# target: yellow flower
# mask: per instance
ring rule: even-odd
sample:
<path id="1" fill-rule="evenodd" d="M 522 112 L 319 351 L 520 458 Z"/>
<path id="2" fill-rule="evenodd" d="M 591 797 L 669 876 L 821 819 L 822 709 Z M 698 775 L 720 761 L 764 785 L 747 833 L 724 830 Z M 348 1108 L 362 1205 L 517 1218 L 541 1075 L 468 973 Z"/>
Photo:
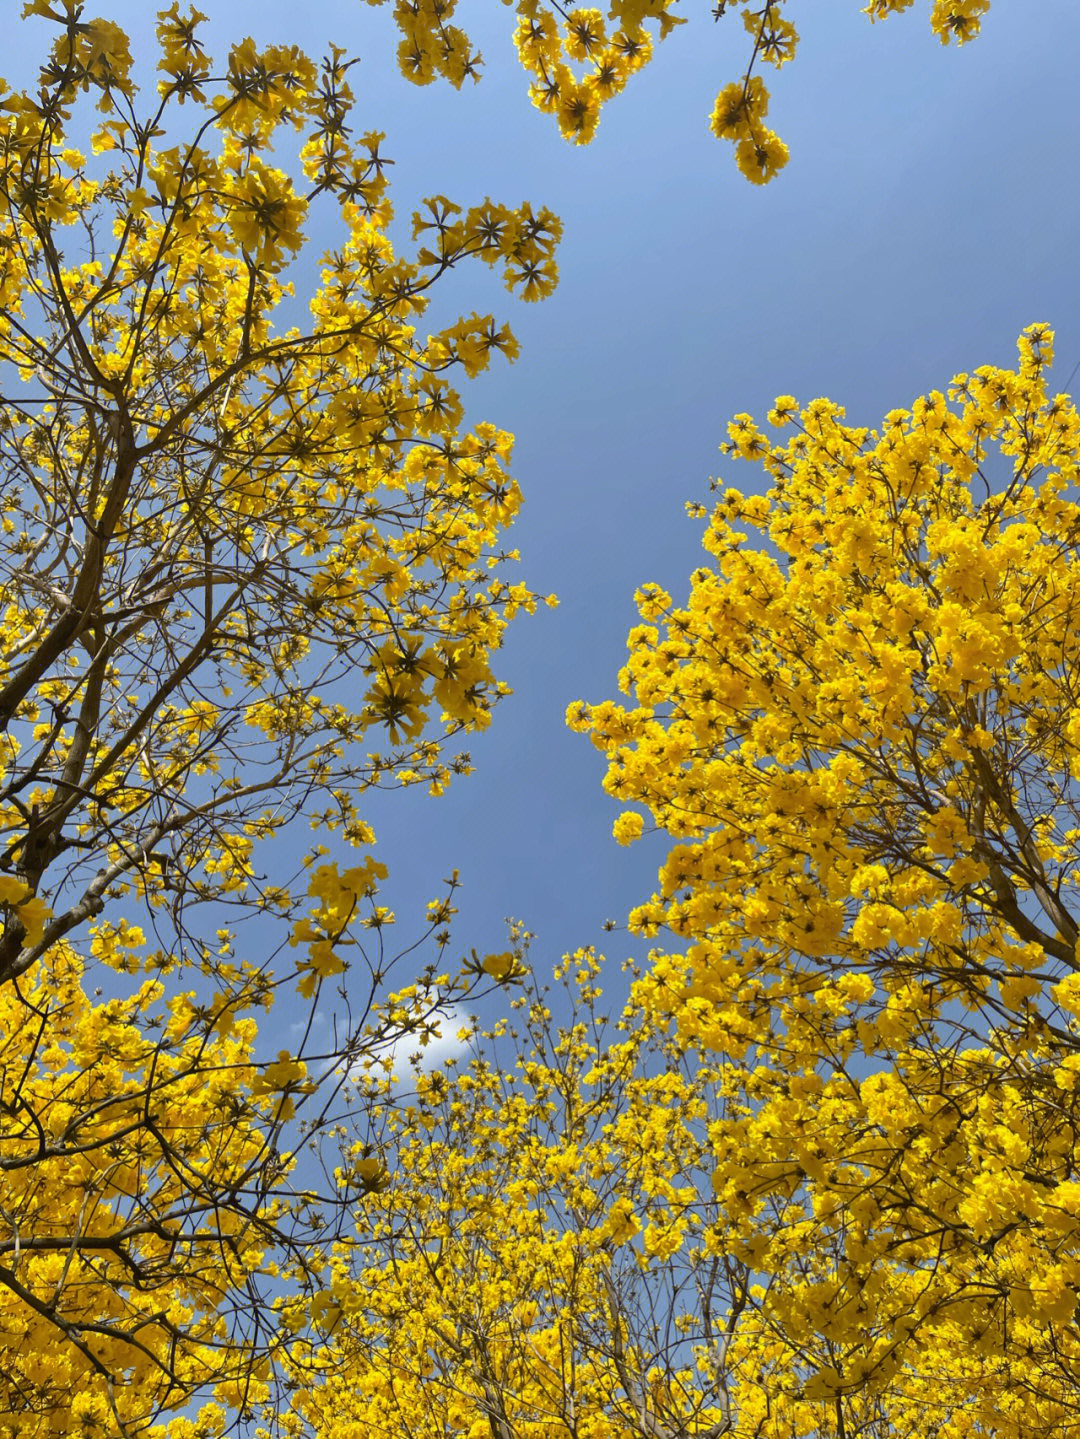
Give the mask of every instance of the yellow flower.
<path id="1" fill-rule="evenodd" d="M 641 814 L 631 811 L 624 811 L 615 821 L 613 827 L 613 835 L 618 843 L 625 846 L 640 838 L 644 829 L 644 820 Z"/>

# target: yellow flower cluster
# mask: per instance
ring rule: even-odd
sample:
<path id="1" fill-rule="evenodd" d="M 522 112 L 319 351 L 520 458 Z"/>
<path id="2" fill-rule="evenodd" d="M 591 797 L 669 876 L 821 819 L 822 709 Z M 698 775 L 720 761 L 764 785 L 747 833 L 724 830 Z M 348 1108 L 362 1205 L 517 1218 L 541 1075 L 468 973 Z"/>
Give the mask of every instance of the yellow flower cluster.
<path id="1" fill-rule="evenodd" d="M 1024 332 L 1018 369 L 983 368 L 861 430 L 832 402 L 780 396 L 768 417 L 786 445 L 739 413 L 723 449 L 769 474 L 767 495 L 725 489 L 705 523 L 708 556 L 683 604 L 645 584 L 621 682 L 630 704 L 572 705 L 569 718 L 605 752 L 620 845 L 662 830 L 671 841 L 656 891 L 630 926 L 664 938 L 614 1026 L 601 1015 L 600 961 L 586 949 L 562 962 L 560 1001 L 530 986 L 523 931 L 450 977 L 432 962 L 390 993 L 377 860 L 341 865 L 320 842 L 299 860 L 307 897 L 260 874 L 258 844 L 297 820 L 359 848 L 375 838 L 358 809 L 370 787 L 424 783 L 437 795 L 470 760 L 443 756 L 444 740 L 486 727 L 506 686 L 491 669 L 509 621 L 540 598 L 508 577 L 505 533 L 520 511 L 510 435 L 488 422 L 467 426 L 459 382 L 518 352 L 508 325 L 474 313 L 421 338 L 418 323 L 445 272 L 478 259 L 526 302 L 552 293 L 561 225 L 548 210 L 428 197 L 397 245 L 380 132 L 356 133 L 350 59 L 243 40 L 215 65 L 193 6 L 159 11 L 156 112 L 140 120 L 127 35 L 76 0 L 27 0 L 23 12 L 57 27 L 38 85 L 0 98 L 0 443 L 7 478 L 0 546 L 0 1438 L 208 1439 L 257 1421 L 296 1439 L 408 1434 L 420 1439 L 806 1439 L 826 1433 L 1024 1439 L 1067 1432 L 1080 1414 L 1080 1194 L 1074 1137 L 1080 1056 L 1080 736 L 1075 677 L 1080 667 L 1080 416 L 1046 386 L 1054 336 L 1041 324 Z M 532 100 L 577 144 L 677 24 L 676 0 L 614 0 L 609 11 L 512 0 Z M 744 75 L 717 95 L 710 123 L 752 183 L 768 183 L 788 161 L 757 66 L 791 61 L 799 40 L 784 0 L 720 0 L 713 14 L 739 10 L 752 50 Z M 478 77 L 480 61 L 448 0 L 394 0 L 401 71 L 416 83 Z M 460 996 L 498 989 L 512 1012 L 487 1035 L 463 1021 L 469 1064 L 424 1065 Z M 196 929 L 234 913 L 280 927 L 301 957 L 285 976 L 236 955 L 238 928 Z M 299 1042 L 259 1060 L 253 1018 L 285 984 L 308 1003 Z M 974 37 L 990 0 L 928 0 L 941 43 Z M 321 209 L 336 233 L 299 307 L 292 268 Z M 319 999 L 332 980 L 353 1012 L 325 1055 L 313 1055 Z M 327 1131 L 343 1149 L 328 1194 L 306 1187 Z M 426 911 L 435 946 L 445 946 L 457 873 Z M 915 0 L 869 0 L 872 22 Z"/>
<path id="2" fill-rule="evenodd" d="M 250 1182 L 266 1150 L 257 1114 L 241 1100 L 249 1081 L 254 1022 L 241 1019 L 228 1039 L 211 1039 L 186 1016 L 183 995 L 164 1003 L 161 984 L 148 980 L 128 998 L 91 1002 L 83 989 L 83 961 L 62 941 L 19 984 L 0 986 L 0 1167 L 3 1183 L 0 1253 L 0 1434 L 26 1439 L 73 1434 L 124 1434 L 141 1425 L 177 1391 L 229 1380 L 244 1343 L 220 1297 L 241 1288 L 262 1268 L 271 1215 Z M 164 1023 L 174 1030 L 175 1042 L 163 1047 L 153 1031 Z M 246 1218 L 235 1192 L 247 1187 L 252 1201 Z"/>
<path id="3" fill-rule="evenodd" d="M 559 1007 L 574 1015 L 571 1027 L 557 1031 L 546 994 L 530 987 L 516 1004 L 521 1026 L 510 1058 L 492 1033 L 469 1064 L 435 1069 L 414 1065 L 407 1103 L 384 1084 L 359 1091 L 357 1125 L 368 1138 L 345 1143 L 337 1182 L 355 1197 L 355 1239 L 332 1254 L 326 1277 L 312 1293 L 280 1301 L 281 1328 L 291 1339 L 292 1406 L 271 1416 L 284 1436 L 348 1439 L 405 1431 L 419 1439 L 491 1435 L 490 1415 L 501 1415 L 505 1433 L 535 1439 L 568 1432 L 599 1439 L 635 1434 L 612 1397 L 622 1391 L 669 1433 L 704 1433 L 724 1416 L 726 1381 L 704 1364 L 708 1326 L 720 1319 L 721 1291 L 707 1298 L 690 1286 L 677 1329 L 684 1342 L 676 1361 L 648 1320 L 655 1295 L 685 1283 L 707 1225 L 696 1181 L 713 1151 L 707 1127 L 717 1117 L 718 1067 L 690 1065 L 636 1013 L 610 1028 L 598 1014 L 600 961 L 588 950 L 564 959 Z"/>
<path id="4" fill-rule="evenodd" d="M 535 301 L 555 286 L 559 223 L 548 211 L 486 202 L 466 210 L 436 195 L 414 217 L 415 257 L 394 252 L 381 134 L 351 135 L 349 63 L 335 50 L 319 66 L 293 47 L 234 45 L 219 77 L 200 40 L 201 14 L 174 4 L 158 16 L 160 114 L 152 126 L 135 123 L 127 38 L 67 2 L 27 7 L 57 24 L 45 95 L 11 94 L 0 112 L 3 315 L 23 314 L 18 334 L 6 329 L 2 356 L 11 373 L 52 397 L 42 408 L 9 406 L 3 436 L 36 478 L 9 492 L 0 552 L 5 648 L 0 683 L 6 781 L 17 801 L 0 798 L 0 825 L 20 876 L 0 976 L 34 962 L 47 935 L 66 933 L 73 919 L 58 911 L 47 931 L 49 865 L 68 852 L 72 914 L 92 918 L 120 882 L 165 911 L 181 886 L 256 903 L 254 843 L 274 833 L 318 794 L 317 821 L 363 844 L 357 796 L 395 772 L 440 792 L 468 758 L 445 762 L 431 727 L 447 735 L 485 727 L 504 686 L 489 666 L 509 621 L 539 598 L 504 572 L 517 555 L 499 545 L 523 498 L 508 469 L 513 437 L 486 421 L 466 430 L 454 374 L 472 377 L 518 349 L 510 329 L 490 315 L 464 318 L 419 341 L 414 324 L 440 274 L 473 258 L 500 269 L 509 290 Z M 341 241 L 325 258 L 305 333 L 284 318 L 295 297 L 281 274 L 303 243 L 309 209 L 317 202 L 330 207 Z M 57 499 L 78 492 L 94 537 L 85 563 L 69 525 L 36 510 L 42 485 Z M 111 257 L 69 265 L 55 245 L 54 225 L 83 224 Z M 66 137 L 84 90 L 99 98 L 91 167 Z M 172 106 L 190 104 L 200 113 L 193 137 L 157 149 Z M 74 386 L 52 343 L 77 317 L 81 382 Z M 299 174 L 271 166 L 266 158 L 281 131 L 299 134 Z M 179 795 L 211 782 L 215 800 L 147 810 L 152 796 Z M 43 576 L 71 572 L 72 595 Z M 272 913 L 288 902 L 271 890 Z"/>
<path id="5" fill-rule="evenodd" d="M 607 11 L 575 6 L 568 9 L 545 0 L 505 0 L 513 4 L 518 18 L 513 39 L 520 61 L 531 78 L 529 94 L 538 109 L 555 117 L 562 134 L 577 145 L 593 139 L 602 108 L 653 58 L 653 37 L 663 40 L 688 18 L 676 13 L 679 0 L 614 0 Z M 794 57 L 800 36 L 785 12 L 789 0 L 721 0 L 711 13 L 718 20 L 728 11 L 739 11 L 749 37 L 750 57 L 743 78 L 720 89 L 709 119 L 713 134 L 734 144 L 737 167 L 754 184 L 768 183 L 789 160 L 787 145 L 763 123 L 770 94 L 754 67 L 760 62 L 779 69 Z M 467 76 L 479 81 L 482 61 L 465 32 L 451 23 L 457 0 L 394 0 L 394 18 L 403 36 L 397 55 L 402 73 L 416 84 L 428 84 L 439 74 L 459 88 Z M 944 45 L 954 39 L 961 44 L 977 35 L 991 0 L 929 0 L 931 28 Z M 915 0 L 870 0 L 863 10 L 872 21 L 909 9 Z"/>
<path id="6" fill-rule="evenodd" d="M 1071 1119 L 1080 1055 L 1076 1024 L 1080 881 L 1080 733 L 1074 691 L 1080 656 L 1080 503 L 1080 416 L 1071 399 L 1048 390 L 1053 332 L 1035 324 L 1022 335 L 1017 369 L 981 368 L 887 416 L 879 432 L 851 427 L 833 402 L 778 400 L 770 421 L 796 430 L 787 444 L 773 443 L 747 415 L 736 416 L 723 451 L 766 468 L 766 496 L 722 490 L 703 539 L 712 562 L 694 572 L 686 604 L 646 586 L 621 683 L 630 703 L 574 704 L 567 718 L 607 755 L 607 791 L 646 810 L 671 841 L 656 894 L 630 917 L 632 929 L 668 938 L 634 992 L 653 1022 L 724 1062 L 726 1111 L 710 1128 L 718 1220 L 706 1244 L 768 1280 L 747 1292 L 736 1342 L 763 1372 L 786 1374 L 766 1405 L 747 1399 L 740 1421 L 747 1433 L 812 1433 L 826 1408 L 874 1400 L 889 1432 L 906 1432 L 923 1395 L 938 1435 L 1049 1433 L 1080 1405 L 1080 1220 Z"/>
<path id="7" fill-rule="evenodd" d="M 296 821 L 359 848 L 375 838 L 359 812 L 367 789 L 421 781 L 439 794 L 469 758 L 443 755 L 444 740 L 485 726 L 506 687 L 491 670 L 508 623 L 540 598 L 508 572 L 518 554 L 504 542 L 523 499 L 509 468 L 513 437 L 490 422 L 466 425 L 460 384 L 518 349 L 511 328 L 491 314 L 468 314 L 425 335 L 416 327 L 444 275 L 475 260 L 498 271 L 510 294 L 536 302 L 555 288 L 559 220 L 542 208 L 428 198 L 413 217 L 413 238 L 395 247 L 382 134 L 356 129 L 350 61 L 335 47 L 318 63 L 293 46 L 240 42 L 217 64 L 203 46 L 204 14 L 175 2 L 157 13 L 157 96 L 141 116 L 127 36 L 76 0 L 31 0 L 22 13 L 47 21 L 52 43 L 30 89 L 0 95 L 0 360 L 6 377 L 0 441 L 6 475 L 0 557 L 0 1174 L 0 1436 L 151 1434 L 164 1413 L 215 1391 L 220 1402 L 170 1424 L 173 1436 L 215 1433 L 265 1395 L 273 1349 L 257 1279 L 307 1283 L 339 1206 L 317 1214 L 307 1190 L 287 1191 L 283 1126 L 326 1127 L 340 1076 L 408 1036 L 429 1035 L 451 981 L 430 967 L 401 995 L 383 992 L 391 961 L 376 941 L 369 955 L 351 931 L 384 928 L 394 916 L 372 900 L 386 868 L 370 857 L 338 866 L 322 843 L 298 860 L 301 893 L 262 874 L 260 844 Z M 250 1013 L 291 983 L 307 1003 L 302 1043 L 258 1062 Z M 313 1065 L 310 1042 L 321 985 L 345 973 L 348 944 L 367 966 L 333 1050 Z M 272 974 L 273 941 L 256 962 L 237 955 L 233 915 L 281 927 L 301 956 L 291 973 Z M 326 249 L 307 294 L 299 296 L 289 269 L 317 224 Z M 300 1109 L 321 1081 L 328 1098 L 314 1119 Z M 454 911 L 446 899 L 429 911 L 431 931 Z M 514 978 L 500 966 L 460 987 Z M 161 978 L 180 971 L 186 981 L 165 997 Z"/>

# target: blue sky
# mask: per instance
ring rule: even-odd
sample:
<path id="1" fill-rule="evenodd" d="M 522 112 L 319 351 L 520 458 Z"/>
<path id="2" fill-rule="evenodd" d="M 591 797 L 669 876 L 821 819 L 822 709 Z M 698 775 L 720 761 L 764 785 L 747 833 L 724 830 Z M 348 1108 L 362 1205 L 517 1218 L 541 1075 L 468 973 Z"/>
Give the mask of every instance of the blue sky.
<path id="1" fill-rule="evenodd" d="M 752 488 L 763 476 L 716 453 L 732 412 L 764 413 L 778 393 L 833 397 L 859 425 L 981 363 L 1012 363 L 1018 332 L 1036 320 L 1056 327 L 1060 386 L 1080 358 L 1080 282 L 1077 261 L 1080 6 L 1073 0 L 994 4 L 979 39 L 961 49 L 940 46 L 928 27 L 929 0 L 871 27 L 856 0 L 791 0 L 788 10 L 802 37 L 797 60 L 773 79 L 770 119 L 792 149 L 791 165 L 764 190 L 749 186 L 704 123 L 717 88 L 742 72 L 747 38 L 736 15 L 714 25 L 705 2 L 686 5 L 690 21 L 659 47 L 654 62 L 607 108 L 591 147 L 567 146 L 551 119 L 532 109 L 510 39 L 514 11 L 491 0 L 464 0 L 457 15 L 485 54 L 485 79 L 459 93 L 440 82 L 421 91 L 397 76 L 391 13 L 349 0 L 297 4 L 202 1 L 214 53 L 247 34 L 320 52 L 331 39 L 357 56 L 358 128 L 384 129 L 402 238 L 415 202 L 438 191 L 465 205 L 483 198 L 548 205 L 564 220 L 558 292 L 540 306 L 517 304 L 480 265 L 446 282 L 431 322 L 489 308 L 514 325 L 523 354 L 464 389 L 469 420 L 489 419 L 517 435 L 514 468 L 527 500 L 512 539 L 522 552 L 521 578 L 562 604 L 514 623 L 497 672 L 514 686 L 488 733 L 469 742 L 477 771 L 436 802 L 418 790 L 376 797 L 370 808 L 404 942 L 416 936 L 411 921 L 453 866 L 464 880 L 453 950 L 502 948 L 504 915 L 519 917 L 538 935 L 532 958 L 541 969 L 578 944 L 605 944 L 601 925 L 649 895 L 665 848 L 662 835 L 623 850 L 609 836 L 619 806 L 602 793 L 603 759 L 562 723 L 569 701 L 614 696 L 637 584 L 654 579 L 680 596 L 703 553 L 683 501 L 706 499 L 709 476 Z M 3 72 L 11 85 L 27 84 L 53 27 L 33 20 L 8 32 Z M 130 32 L 135 55 L 149 51 L 153 12 L 131 0 L 112 0 L 106 14 Z M 613 960 L 644 947 L 618 935 L 605 937 Z"/>

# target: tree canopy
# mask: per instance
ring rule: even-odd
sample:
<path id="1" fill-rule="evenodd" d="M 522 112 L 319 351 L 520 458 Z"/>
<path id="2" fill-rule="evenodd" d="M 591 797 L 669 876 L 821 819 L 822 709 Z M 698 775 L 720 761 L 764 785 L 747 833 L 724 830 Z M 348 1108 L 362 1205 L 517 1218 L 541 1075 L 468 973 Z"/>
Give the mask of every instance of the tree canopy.
<path id="1" fill-rule="evenodd" d="M 721 1070 L 697 1060 L 632 1009 L 616 1022 L 603 1017 L 600 960 L 582 950 L 557 967 L 553 989 L 525 981 L 508 1018 L 487 1034 L 473 1033 L 467 1062 L 433 1070 L 414 1066 L 409 1096 L 376 1079 L 358 1096 L 364 1136 L 344 1145 L 342 1174 L 370 1165 L 379 1181 L 356 1209 L 357 1249 L 341 1250 L 316 1308 L 286 1307 L 303 1337 L 293 1350 L 296 1384 L 288 1409 L 272 1416 L 283 1435 L 338 1439 L 343 1435 L 489 1436 L 493 1439 L 537 1439 L 552 1434 L 670 1439 L 725 1433 L 739 1386 L 740 1360 L 727 1352 L 730 1327 L 725 1308 L 731 1284 L 746 1283 L 746 1268 L 710 1245 L 708 1183 L 713 1161 L 708 1127 L 718 1116 Z M 521 971 L 528 936 L 520 932 L 508 983 Z"/>
<path id="2" fill-rule="evenodd" d="M 669 844 L 656 891 L 630 915 L 630 930 L 655 944 L 622 1005 L 592 948 L 565 957 L 550 987 L 533 979 L 523 925 L 503 952 L 448 959 L 457 871 L 425 908 L 422 938 L 393 954 L 365 801 L 377 787 L 422 785 L 435 797 L 472 766 L 456 739 L 485 728 L 507 687 L 495 671 L 507 624 L 542 598 L 514 578 L 512 437 L 492 422 L 467 423 L 461 383 L 518 347 L 501 318 L 473 313 L 420 338 L 431 294 L 478 259 L 528 302 L 554 289 L 560 221 L 544 208 L 427 198 L 396 248 L 382 133 L 356 134 L 351 58 L 241 40 L 215 65 L 194 9 L 158 13 L 157 98 L 142 110 L 127 35 L 76 0 L 31 0 L 23 11 L 56 27 L 36 88 L 0 92 L 0 721 L 0 1435 L 205 1439 L 230 1432 L 312 1439 L 408 1434 L 416 1439 L 1056 1439 L 1080 1420 L 1080 1179 L 1073 1094 L 1080 1067 L 1080 736 L 1075 679 L 1080 661 L 1080 413 L 1049 386 L 1053 331 L 1030 325 L 1015 369 L 982 367 L 860 429 L 832 401 L 777 398 L 765 431 L 749 413 L 731 422 L 726 456 L 764 467 L 766 495 L 716 485 L 715 504 L 691 504 L 707 552 L 684 601 L 644 584 L 618 702 L 573 703 L 566 718 L 603 752 L 621 845 L 658 832 Z M 616 0 L 610 13 L 518 0 L 515 40 L 535 102 L 578 144 L 681 17 L 672 0 Z M 745 74 L 718 94 L 710 123 L 749 180 L 765 184 L 787 161 L 757 66 L 790 61 L 799 38 L 780 0 L 720 2 L 715 19 L 738 10 L 751 44 Z M 476 79 L 481 65 L 448 0 L 399 1 L 400 66 L 411 81 Z M 930 26 L 943 43 L 973 38 L 990 0 L 930 0 Z M 468 1053 L 434 1067 L 424 1051 L 452 1015 Z M 300 264 L 315 215 L 336 233 L 312 280 Z M 291 1043 L 267 1051 L 265 1014 L 285 995 Z M 486 1030 L 461 1007 L 491 990 L 506 1013 Z M 871 22 L 910 8 L 913 0 L 872 0 Z"/>
<path id="3" fill-rule="evenodd" d="M 537 597 L 506 573 L 514 557 L 502 542 L 522 497 L 507 468 L 512 438 L 491 423 L 465 428 L 455 375 L 474 376 L 516 343 L 495 317 L 474 314 L 420 341 L 414 324 L 435 285 L 472 258 L 500 267 L 510 289 L 536 300 L 554 286 L 558 222 L 548 212 L 487 202 L 466 212 L 439 195 L 414 216 L 415 255 L 395 255 L 381 134 L 351 134 L 350 61 L 335 49 L 318 65 L 295 48 L 236 44 L 219 72 L 199 40 L 200 15 L 173 7 L 158 16 L 158 96 L 142 114 L 125 33 L 74 4 L 26 6 L 58 27 L 37 89 L 6 93 L 0 130 L 0 596 L 5 642 L 0 667 L 0 907 L 0 1171 L 0 1414 L 19 1434 L 133 1432 L 211 1383 L 241 1411 L 278 1341 L 269 1308 L 275 1283 L 305 1283 L 331 1215 L 295 1175 L 297 1144 L 324 1128 L 348 1065 L 424 1028 L 447 994 L 488 978 L 447 973 L 442 953 L 455 881 L 427 907 L 427 950 L 394 993 L 382 930 L 394 917 L 374 899 L 386 867 L 372 857 L 361 796 L 377 784 L 424 782 L 436 794 L 470 765 L 443 742 L 484 726 L 504 689 L 489 665 L 508 621 Z M 254 1018 L 284 986 L 300 996 L 299 1048 L 256 1056 Z M 289 270 L 315 206 L 329 211 L 339 231 L 310 294 L 299 296 Z M 321 992 L 352 968 L 333 1042 L 316 1045 L 311 1022 Z M 311 845 L 266 868 L 274 837 L 301 820 L 319 831 Z M 292 169 L 270 163 L 272 145 L 292 139 Z"/>
<path id="4" fill-rule="evenodd" d="M 615 824 L 616 839 L 631 844 L 650 821 L 672 840 L 655 895 L 631 914 L 631 928 L 666 940 L 635 992 L 655 1024 L 724 1062 L 726 1111 L 714 1130 L 718 1244 L 759 1276 L 742 1317 L 781 1360 L 776 1421 L 757 1433 L 858 1432 L 865 1395 L 875 1395 L 893 1433 L 893 1407 L 922 1406 L 924 1433 L 1058 1434 L 1076 1421 L 1080 1274 L 1074 1088 L 1078 1068 L 1077 782 L 1080 776 L 1075 690 L 1080 641 L 1079 507 L 1069 495 L 1080 474 L 1080 417 L 1071 399 L 1048 388 L 1053 332 L 1036 324 L 1023 333 L 1017 369 L 981 368 L 889 415 L 876 433 L 846 425 L 838 404 L 779 397 L 768 421 L 796 433 L 778 444 L 744 413 L 729 425 L 729 455 L 765 465 L 772 485 L 764 497 L 725 488 L 704 521 L 709 563 L 694 572 L 686 604 L 645 585 L 621 683 L 631 702 L 572 705 L 568 718 L 607 755 L 607 791 L 632 805 Z"/>

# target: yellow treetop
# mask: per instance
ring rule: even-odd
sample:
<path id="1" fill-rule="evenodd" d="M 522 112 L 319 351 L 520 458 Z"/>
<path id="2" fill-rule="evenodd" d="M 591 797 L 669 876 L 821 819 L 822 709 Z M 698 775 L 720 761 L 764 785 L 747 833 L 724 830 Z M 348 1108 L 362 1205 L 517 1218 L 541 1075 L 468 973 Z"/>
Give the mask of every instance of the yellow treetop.
<path id="1" fill-rule="evenodd" d="M 1022 335 L 1017 369 L 985 367 L 888 415 L 879 432 L 849 426 L 833 402 L 778 399 L 769 424 L 796 431 L 783 445 L 742 414 L 731 423 L 726 453 L 765 465 L 767 495 L 724 489 L 706 524 L 708 564 L 694 572 L 686 604 L 645 585 L 621 683 L 629 704 L 572 705 L 568 718 L 606 754 L 608 793 L 637 808 L 616 832 L 632 843 L 646 815 L 671 841 L 656 894 L 630 916 L 632 929 L 666 938 L 636 994 L 650 1015 L 727 1064 L 727 1111 L 713 1127 L 716 1252 L 742 1259 L 757 1276 L 739 1329 L 748 1350 L 789 1376 L 771 1398 L 746 1407 L 746 1433 L 809 1435 L 831 1410 L 853 1427 L 870 1394 L 889 1433 L 900 1432 L 920 1405 L 935 1435 L 1058 1433 L 1080 1414 L 1080 1220 L 1072 1116 L 1079 1063 L 1080 734 L 1074 684 L 1080 657 L 1079 503 L 1080 417 L 1071 399 L 1048 390 L 1053 333 L 1037 324 Z"/>
<path id="2" fill-rule="evenodd" d="M 428 334 L 419 327 L 433 289 L 474 259 L 499 269 L 510 291 L 535 301 L 553 289 L 559 222 L 544 209 L 426 199 L 413 217 L 413 242 L 395 250 L 381 133 L 354 133 L 350 61 L 336 48 L 318 63 L 294 47 L 239 42 L 216 64 L 201 43 L 201 13 L 174 3 L 157 14 L 158 93 L 142 114 L 126 35 L 75 0 L 33 0 L 23 11 L 48 23 L 52 38 L 36 84 L 0 97 L 0 811 L 0 1433 L 129 1436 L 212 1390 L 236 1414 L 264 1396 L 276 1345 L 261 1281 L 312 1287 L 336 1207 L 287 1182 L 295 1146 L 329 1128 L 345 1073 L 407 1036 L 423 1035 L 456 979 L 414 956 L 410 984 L 388 1000 L 381 930 L 393 917 L 373 900 L 385 867 L 366 856 L 340 865 L 324 843 L 297 847 L 280 883 L 263 873 L 261 844 L 296 820 L 358 848 L 375 839 L 360 813 L 367 789 L 423 781 L 436 793 L 470 764 L 443 744 L 486 725 L 505 686 L 491 670 L 508 621 L 537 597 L 506 573 L 516 554 L 503 543 L 522 500 L 508 467 L 513 438 L 489 422 L 466 427 L 458 381 L 517 351 L 512 331 L 492 315 L 470 315 Z M 299 1043 L 275 1057 L 256 1057 L 254 1019 L 283 984 L 300 992 Z M 313 1016 L 325 984 L 342 985 L 336 1038 L 316 1053 Z M 329 245 L 304 290 L 295 262 L 316 216 Z M 441 948 L 451 903 L 429 905 L 429 936 Z M 238 919 L 263 926 L 244 950 Z M 216 1433 L 213 1404 L 199 1423 Z"/>
<path id="3" fill-rule="evenodd" d="M 511 1019 L 486 1036 L 472 1034 L 469 1056 L 436 1070 L 414 1065 L 409 1096 L 372 1084 L 357 1094 L 360 1134 L 379 1137 L 377 1154 L 364 1138 L 345 1143 L 337 1177 L 343 1192 L 356 1196 L 356 1243 L 334 1254 L 329 1283 L 309 1298 L 282 1301 L 281 1324 L 290 1335 L 291 1399 L 267 1419 L 283 1436 L 352 1439 L 408 1433 L 419 1439 L 540 1439 L 573 1434 L 593 1439 L 646 1439 L 708 1433 L 726 1420 L 735 1386 L 710 1353 L 712 1332 L 722 1341 L 724 1286 L 694 1286 L 708 1214 L 702 1201 L 703 1167 L 712 1159 L 708 1122 L 718 1117 L 719 1067 L 694 1060 L 632 1010 L 615 1025 L 601 1018 L 600 960 L 589 950 L 565 958 L 554 994 L 525 982 Z M 574 1015 L 566 1027 L 555 1025 L 554 1008 Z"/>

